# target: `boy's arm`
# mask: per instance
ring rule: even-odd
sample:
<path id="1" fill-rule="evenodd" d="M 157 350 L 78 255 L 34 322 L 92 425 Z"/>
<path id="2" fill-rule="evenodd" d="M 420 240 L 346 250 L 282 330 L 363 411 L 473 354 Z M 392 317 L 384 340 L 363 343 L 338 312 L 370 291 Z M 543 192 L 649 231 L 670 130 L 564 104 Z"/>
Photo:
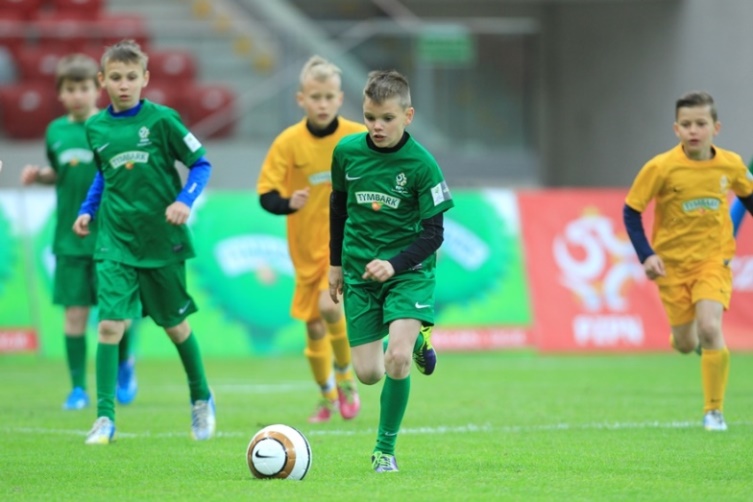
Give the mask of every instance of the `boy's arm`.
<path id="1" fill-rule="evenodd" d="M 99 207 L 104 189 L 104 179 L 101 171 L 97 171 L 94 179 L 87 193 L 86 198 L 82 204 L 79 211 L 78 215 L 89 215 L 93 219 Z"/>
<path id="2" fill-rule="evenodd" d="M 736 237 L 738 233 L 744 217 L 746 211 L 746 207 L 739 198 L 735 198 L 731 206 L 730 211 L 730 215 L 733 225 L 733 235 Z"/>
<path id="3" fill-rule="evenodd" d="M 647 258 L 655 254 L 646 237 L 642 222 L 642 214 L 625 203 L 623 210 L 623 218 L 625 227 L 631 242 L 641 263 L 644 263 Z"/>
<path id="4" fill-rule="evenodd" d="M 290 198 L 286 198 L 282 197 L 278 190 L 273 190 L 269 192 L 261 194 L 259 198 L 262 208 L 273 214 L 280 215 L 287 215 L 296 212 L 296 209 L 290 208 Z"/>
<path id="5" fill-rule="evenodd" d="M 443 241 L 443 213 L 440 213 L 422 221 L 422 230 L 417 239 L 397 255 L 387 260 L 392 266 L 396 275 L 411 269 L 422 263 L 425 259 L 438 250 Z"/>
<path id="6" fill-rule="evenodd" d="M 210 178 L 212 166 L 204 156 L 201 156 L 194 164 L 189 167 L 189 173 L 185 184 L 182 190 L 176 198 L 176 202 L 181 202 L 190 208 L 206 186 Z"/>
<path id="7" fill-rule="evenodd" d="M 343 244 L 345 223 L 348 217 L 347 208 L 347 193 L 337 190 L 333 190 L 330 197 L 330 265 L 338 267 L 342 266 L 342 248 Z"/>

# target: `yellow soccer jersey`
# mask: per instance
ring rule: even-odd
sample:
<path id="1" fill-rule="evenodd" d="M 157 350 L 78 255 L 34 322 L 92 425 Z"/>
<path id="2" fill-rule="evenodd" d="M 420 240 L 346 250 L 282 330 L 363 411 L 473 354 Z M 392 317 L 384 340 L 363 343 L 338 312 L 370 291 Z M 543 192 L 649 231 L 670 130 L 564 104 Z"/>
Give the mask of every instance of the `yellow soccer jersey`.
<path id="1" fill-rule="evenodd" d="M 652 248 L 668 266 L 685 268 L 704 261 L 718 259 L 729 259 L 734 255 L 735 244 L 727 199 L 730 190 L 739 196 L 749 196 L 753 191 L 753 178 L 738 154 L 714 146 L 716 155 L 711 160 L 699 161 L 689 159 L 680 145 L 655 157 L 645 164 L 637 176 L 626 198 L 626 204 L 637 211 L 643 213 L 651 201 L 655 199 L 654 220 L 652 234 Z"/>
<path id="2" fill-rule="evenodd" d="M 304 207 L 287 217 L 287 230 L 289 250 L 299 283 L 308 283 L 318 279 L 329 268 L 329 199 L 331 191 L 331 166 L 333 149 L 344 136 L 367 131 L 364 125 L 338 117 L 338 126 L 334 133 L 323 137 L 314 136 L 307 128 L 305 119 L 283 131 L 274 141 L 263 164 L 256 189 L 260 195 L 276 190 L 285 198 L 289 198 L 295 190 L 310 187 L 309 199 Z"/>

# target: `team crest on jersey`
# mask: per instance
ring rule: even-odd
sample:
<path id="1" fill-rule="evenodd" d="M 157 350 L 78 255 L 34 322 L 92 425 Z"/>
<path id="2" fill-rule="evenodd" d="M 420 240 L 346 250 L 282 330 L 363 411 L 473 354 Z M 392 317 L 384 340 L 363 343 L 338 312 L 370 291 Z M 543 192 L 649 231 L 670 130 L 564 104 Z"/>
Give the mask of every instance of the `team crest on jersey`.
<path id="1" fill-rule="evenodd" d="M 151 144 L 151 142 L 149 138 L 150 134 L 150 130 L 145 126 L 142 126 L 139 130 L 138 134 L 139 134 L 140 141 L 138 142 L 137 146 L 147 146 Z"/>
<path id="2" fill-rule="evenodd" d="M 127 152 L 124 152 L 112 158 L 109 162 L 113 169 L 117 169 L 124 166 L 129 170 L 133 168 L 136 163 L 148 163 L 149 159 L 149 153 L 138 151 L 131 151 Z"/>
<path id="3" fill-rule="evenodd" d="M 408 181 L 406 175 L 403 173 L 399 173 L 396 177 L 395 191 L 400 194 L 405 194 L 407 191 L 405 187 Z"/>
<path id="4" fill-rule="evenodd" d="M 91 163 L 93 159 L 93 151 L 86 149 L 80 149 L 69 149 L 64 151 L 59 154 L 58 158 L 60 165 L 68 164 L 73 167 L 77 166 L 80 163 Z"/>
<path id="5" fill-rule="evenodd" d="M 723 175 L 720 180 L 720 189 L 721 193 L 726 194 L 729 189 L 729 181 L 726 175 Z"/>

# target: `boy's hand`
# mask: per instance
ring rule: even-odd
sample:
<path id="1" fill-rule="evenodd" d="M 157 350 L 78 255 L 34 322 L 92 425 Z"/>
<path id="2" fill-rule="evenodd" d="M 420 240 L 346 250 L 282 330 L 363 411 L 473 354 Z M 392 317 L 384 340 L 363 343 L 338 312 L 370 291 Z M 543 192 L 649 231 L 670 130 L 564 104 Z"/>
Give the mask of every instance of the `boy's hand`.
<path id="1" fill-rule="evenodd" d="M 362 276 L 363 279 L 370 279 L 379 282 L 385 282 L 395 274 L 393 266 L 389 261 L 376 259 L 370 262 L 366 265 L 365 272 Z"/>
<path id="2" fill-rule="evenodd" d="M 73 230 L 78 236 L 83 237 L 87 236 L 90 232 L 89 228 L 89 224 L 91 220 L 91 216 L 87 214 L 83 214 L 78 216 L 74 223 Z"/>
<path id="3" fill-rule="evenodd" d="M 343 289 L 343 278 L 342 267 L 338 266 L 331 266 L 329 272 L 329 293 L 331 298 L 335 304 L 339 303 L 339 296 L 342 295 Z"/>
<path id="4" fill-rule="evenodd" d="M 643 264 L 646 275 L 652 281 L 661 276 L 662 277 L 666 275 L 665 268 L 662 259 L 657 255 L 655 254 L 650 256 L 645 260 Z"/>
<path id="5" fill-rule="evenodd" d="M 290 209 L 297 210 L 302 208 L 307 202 L 309 197 L 310 189 L 311 188 L 307 187 L 306 188 L 299 190 L 294 191 L 290 199 L 289 204 Z"/>
<path id="6" fill-rule="evenodd" d="M 176 201 L 166 208 L 166 221 L 174 225 L 181 225 L 187 222 L 190 213 L 190 209 L 187 205 L 182 202 Z"/>
<path id="7" fill-rule="evenodd" d="M 36 165 L 26 165 L 23 169 L 21 173 L 21 183 L 26 186 L 34 184 L 38 179 L 40 171 L 40 167 Z"/>

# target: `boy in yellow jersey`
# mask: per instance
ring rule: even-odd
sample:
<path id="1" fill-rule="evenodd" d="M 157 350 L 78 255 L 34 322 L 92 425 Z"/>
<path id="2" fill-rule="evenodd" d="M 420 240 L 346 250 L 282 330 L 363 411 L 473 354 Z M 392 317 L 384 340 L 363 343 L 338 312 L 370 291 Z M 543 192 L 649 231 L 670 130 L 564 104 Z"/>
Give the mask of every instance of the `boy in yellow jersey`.
<path id="1" fill-rule="evenodd" d="M 296 284 L 291 310 L 291 316 L 306 322 L 307 344 L 305 351 L 315 379 L 321 390 L 322 397 L 309 421 L 313 423 L 326 422 L 337 408 L 344 419 L 353 419 L 360 410 L 360 401 L 350 367 L 351 356 L 342 309 L 332 301 L 328 293 L 329 251 L 329 197 L 331 190 L 331 163 L 334 147 L 344 136 L 365 131 L 365 126 L 337 116 L 343 101 L 340 68 L 318 56 L 312 56 L 301 70 L 297 102 L 307 115 L 302 120 L 284 130 L 273 142 L 262 167 L 257 186 L 262 208 L 274 214 L 287 216 L 287 231 L 289 250 L 296 273 Z"/>
<path id="2" fill-rule="evenodd" d="M 727 429 L 722 413 L 729 368 L 729 353 L 722 334 L 722 314 L 729 306 L 732 287 L 730 263 L 735 251 L 735 244 L 727 200 L 728 192 L 732 190 L 749 211 L 753 213 L 753 178 L 739 155 L 712 145 L 720 129 L 713 98 L 705 92 L 691 92 L 677 99 L 674 130 L 681 144 L 653 158 L 639 172 L 626 198 L 624 222 L 632 243 L 649 279 L 657 283 L 661 299 L 671 325 L 673 347 L 683 353 L 690 353 L 700 342 L 701 352 L 701 371 L 704 399 L 704 428 L 711 431 L 723 431 Z M 643 229 L 641 214 L 653 199 L 656 203 L 651 247 Z"/>

